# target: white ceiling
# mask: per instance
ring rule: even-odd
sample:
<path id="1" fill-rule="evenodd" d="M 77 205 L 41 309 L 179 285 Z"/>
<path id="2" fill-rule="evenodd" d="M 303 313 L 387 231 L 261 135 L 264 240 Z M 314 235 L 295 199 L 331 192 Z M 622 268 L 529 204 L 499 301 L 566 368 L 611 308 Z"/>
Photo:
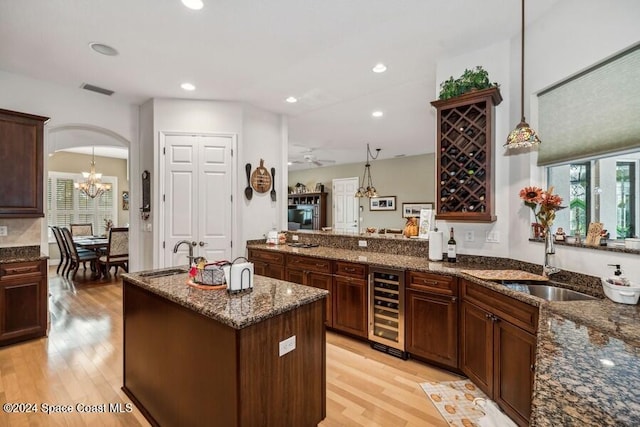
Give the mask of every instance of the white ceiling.
<path id="1" fill-rule="evenodd" d="M 88 83 L 115 91 L 113 99 L 137 105 L 153 97 L 187 98 L 240 101 L 289 116 L 290 158 L 302 159 L 305 154 L 342 163 L 364 161 L 366 142 L 383 149 L 380 158 L 433 152 L 434 146 L 433 112 L 428 102 L 436 98 L 436 61 L 516 36 L 520 33 L 520 1 L 512 0 L 205 0 L 202 11 L 190 11 L 177 0 L 82 0 L 4 1 L 0 1 L 0 69 L 74 88 Z M 530 0 L 526 7 L 527 22 L 531 22 L 561 0 Z M 88 47 L 89 42 L 106 43 L 120 51 L 118 57 L 101 56 Z M 376 75 L 370 69 L 380 61 L 388 66 L 388 72 Z M 196 92 L 184 92 L 179 85 L 187 80 L 197 86 Z M 301 99 L 296 105 L 283 102 L 290 94 Z M 373 110 L 384 111 L 384 117 L 375 119 L 370 116 Z M 308 161 L 295 168 L 311 166 Z"/>

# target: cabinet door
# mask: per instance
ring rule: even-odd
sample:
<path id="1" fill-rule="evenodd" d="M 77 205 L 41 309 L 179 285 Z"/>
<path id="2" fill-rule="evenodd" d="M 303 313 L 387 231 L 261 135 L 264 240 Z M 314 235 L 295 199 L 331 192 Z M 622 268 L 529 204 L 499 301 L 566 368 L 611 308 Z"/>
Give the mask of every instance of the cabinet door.
<path id="1" fill-rule="evenodd" d="M 494 399 L 508 415 L 520 425 L 528 425 L 531 411 L 531 405 L 534 375 L 534 368 L 536 341 L 535 336 L 517 327 L 506 321 L 498 319 L 494 324 L 494 353 L 495 357 L 494 370 Z"/>
<path id="2" fill-rule="evenodd" d="M 39 276 L 26 279 L 8 281 L 0 284 L 0 343 L 4 344 L 21 340 L 45 335 L 47 320 L 47 303 L 46 299 L 47 279 Z"/>
<path id="3" fill-rule="evenodd" d="M 367 289 L 366 280 L 340 276 L 334 276 L 334 301 L 333 328 L 365 338 L 368 336 L 367 329 Z"/>
<path id="4" fill-rule="evenodd" d="M 445 296 L 411 290 L 407 290 L 407 349 L 409 353 L 454 368 L 458 368 L 458 305 L 457 298 L 453 296 Z"/>
<path id="5" fill-rule="evenodd" d="M 285 276 L 285 271 L 284 266 L 270 263 L 268 265 L 267 263 L 266 277 L 270 277 L 275 279 L 284 280 Z"/>
<path id="6" fill-rule="evenodd" d="M 305 285 L 327 290 L 329 291 L 329 295 L 325 298 L 326 310 L 326 317 L 325 322 L 326 326 L 333 327 L 333 303 L 332 299 L 333 295 L 333 280 L 332 275 L 314 272 L 306 272 L 305 279 Z"/>
<path id="7" fill-rule="evenodd" d="M 304 284 L 304 271 L 295 269 L 287 268 L 285 276 L 285 280 L 291 282 L 299 284 Z"/>
<path id="8" fill-rule="evenodd" d="M 493 387 L 493 322 L 490 314 L 486 311 L 468 302 L 463 300 L 461 305 L 460 328 L 460 368 L 477 386 L 490 396 L 492 395 Z"/>

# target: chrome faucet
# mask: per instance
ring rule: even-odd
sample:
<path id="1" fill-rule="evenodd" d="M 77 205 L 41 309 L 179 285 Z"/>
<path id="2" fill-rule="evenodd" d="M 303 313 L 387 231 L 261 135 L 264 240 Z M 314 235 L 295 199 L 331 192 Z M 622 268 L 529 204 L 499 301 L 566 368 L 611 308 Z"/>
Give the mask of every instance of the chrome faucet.
<path id="1" fill-rule="evenodd" d="M 551 256 L 555 254 L 555 250 L 552 243 L 545 245 L 545 251 L 543 269 L 542 275 L 545 277 L 549 277 L 553 274 L 559 273 L 561 270 L 560 268 L 552 266 L 550 260 Z"/>
<path id="2" fill-rule="evenodd" d="M 182 244 L 187 244 L 189 253 L 187 257 L 188 259 L 189 265 L 190 267 L 193 262 L 194 258 L 195 258 L 193 254 L 193 249 L 197 244 L 198 243 L 194 241 L 182 240 L 178 242 L 177 242 L 174 247 L 172 252 L 177 253 L 179 248 Z"/>

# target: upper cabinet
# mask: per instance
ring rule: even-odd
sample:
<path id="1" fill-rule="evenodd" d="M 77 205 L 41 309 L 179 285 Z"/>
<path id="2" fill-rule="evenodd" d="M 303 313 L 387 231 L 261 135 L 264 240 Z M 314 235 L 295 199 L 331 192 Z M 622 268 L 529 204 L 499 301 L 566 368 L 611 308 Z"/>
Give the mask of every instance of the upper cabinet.
<path id="1" fill-rule="evenodd" d="M 459 221 L 491 222 L 496 220 L 494 209 L 494 188 L 492 164 L 493 152 L 493 141 L 494 107 L 503 100 L 498 88 L 491 88 L 472 92 L 450 99 L 430 102 L 437 110 L 437 174 L 436 219 Z"/>
<path id="2" fill-rule="evenodd" d="M 49 118 L 0 109 L 0 161 L 3 171 L 0 181 L 0 218 L 12 218 L 43 217 L 43 141 L 44 125 Z"/>

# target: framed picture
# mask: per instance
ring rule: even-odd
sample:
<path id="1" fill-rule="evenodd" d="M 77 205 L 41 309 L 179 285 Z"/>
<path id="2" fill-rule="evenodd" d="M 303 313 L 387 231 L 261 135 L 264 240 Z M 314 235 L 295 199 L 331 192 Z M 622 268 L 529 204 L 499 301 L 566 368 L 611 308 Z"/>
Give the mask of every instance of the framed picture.
<path id="1" fill-rule="evenodd" d="M 387 196 L 385 197 L 378 197 L 370 199 L 370 211 L 396 211 L 396 196 Z"/>
<path id="2" fill-rule="evenodd" d="M 433 209 L 433 203 L 420 202 L 420 203 L 417 202 L 413 203 L 402 203 L 402 217 L 405 218 L 412 217 L 419 218 L 422 209 Z"/>
<path id="3" fill-rule="evenodd" d="M 122 209 L 125 210 L 129 210 L 129 191 L 123 191 L 122 194 Z"/>

